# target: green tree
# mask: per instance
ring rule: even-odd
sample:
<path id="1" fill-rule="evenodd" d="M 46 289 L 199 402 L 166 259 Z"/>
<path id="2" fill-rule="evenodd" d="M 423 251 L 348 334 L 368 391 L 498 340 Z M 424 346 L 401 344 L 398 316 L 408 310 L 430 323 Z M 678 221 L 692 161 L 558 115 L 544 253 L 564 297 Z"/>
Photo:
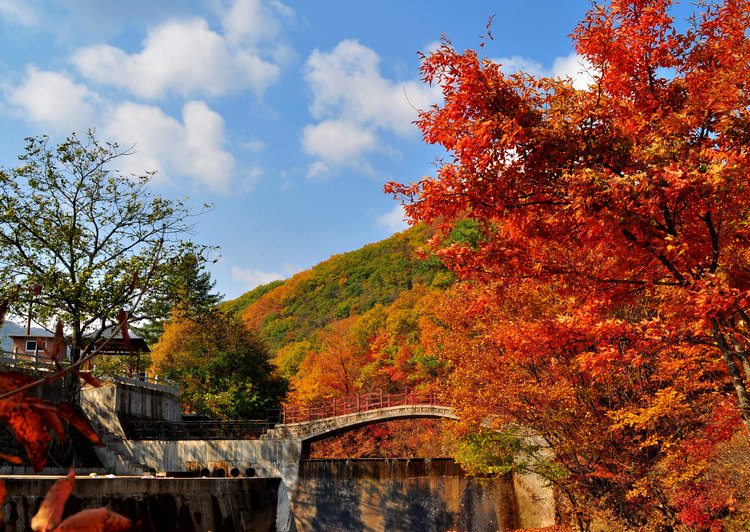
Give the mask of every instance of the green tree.
<path id="1" fill-rule="evenodd" d="M 268 410 L 278 408 L 287 391 L 287 384 L 271 361 L 268 350 L 255 334 L 244 326 L 237 317 L 216 311 L 209 313 L 198 322 L 185 318 L 176 318 L 165 325 L 165 332 L 152 351 L 153 370 L 181 382 L 180 397 L 184 409 L 224 419 L 252 418 L 266 414 Z"/>
<path id="2" fill-rule="evenodd" d="M 43 324 L 59 316 L 69 328 L 72 340 L 71 353 L 73 361 L 78 359 L 84 346 L 84 332 L 100 330 L 119 321 L 119 309 L 125 309 L 131 322 L 141 319 L 137 302 L 167 298 L 168 282 L 154 282 L 172 261 L 190 251 L 201 258 L 206 249 L 181 241 L 193 229 L 190 221 L 197 214 L 180 201 L 164 199 L 147 189 L 153 173 L 125 176 L 111 166 L 128 153 L 115 143 L 98 142 L 90 131 L 84 140 L 74 134 L 59 145 L 53 145 L 46 136 L 30 138 L 24 154 L 18 157 L 22 164 L 16 168 L 0 169 L 0 272 L 6 293 L 15 293 L 13 314 L 31 317 Z"/>
<path id="3" fill-rule="evenodd" d="M 160 271 L 153 282 L 157 287 L 153 291 L 159 296 L 151 298 L 142 306 L 140 314 L 148 321 L 135 329 L 150 345 L 156 343 L 163 333 L 165 324 L 168 319 L 177 317 L 198 320 L 222 301 L 223 295 L 212 292 L 215 286 L 209 273 L 205 271 L 205 260 L 192 249 L 187 249 L 183 253 L 166 259 L 160 267 Z"/>

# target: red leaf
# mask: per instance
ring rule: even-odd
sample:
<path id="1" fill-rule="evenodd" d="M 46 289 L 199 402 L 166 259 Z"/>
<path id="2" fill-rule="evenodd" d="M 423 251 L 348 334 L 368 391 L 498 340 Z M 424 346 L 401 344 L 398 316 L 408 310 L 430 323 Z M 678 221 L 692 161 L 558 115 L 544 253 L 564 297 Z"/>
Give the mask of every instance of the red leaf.
<path id="1" fill-rule="evenodd" d="M 22 465 L 24 464 L 23 460 L 19 457 L 5 454 L 4 453 L 0 453 L 0 460 L 4 460 L 12 464 L 18 465 Z M 1 496 L 0 498 L 0 505 L 1 503 Z M 1 522 L 1 517 L 0 520 Z"/>
<path id="2" fill-rule="evenodd" d="M 101 382 L 89 372 L 83 371 L 76 371 L 76 373 L 80 378 L 84 380 L 86 384 L 89 384 L 97 388 L 102 386 Z"/>
<path id="3" fill-rule="evenodd" d="M 127 323 L 128 318 L 128 314 L 123 310 L 125 309 L 120 309 L 118 313 L 119 324 L 123 339 L 124 345 L 127 350 L 132 351 Z"/>
<path id="4" fill-rule="evenodd" d="M 13 371 L 0 373 L 0 393 L 5 393 L 14 390 L 30 383 L 34 382 L 34 379 L 26 375 Z"/>
<path id="5" fill-rule="evenodd" d="M 101 532 L 114 532 L 123 531 L 131 528 L 134 524 L 131 520 L 117 513 L 111 511 L 105 508 L 91 509 L 83 510 L 65 519 L 55 530 L 60 531 Z"/>
<path id="6" fill-rule="evenodd" d="M 86 418 L 76 410 L 69 404 L 65 403 L 57 404 L 57 409 L 60 415 L 69 422 L 82 434 L 87 437 L 90 441 L 96 445 L 102 445 L 98 435 L 93 429 Z"/>
<path id="7" fill-rule="evenodd" d="M 65 433 L 63 425 L 59 417 L 59 411 L 55 406 L 42 403 L 36 403 L 33 407 L 47 426 L 56 433 L 60 441 L 65 441 Z"/>
<path id="8" fill-rule="evenodd" d="M 7 299 L 6 299 L 1 302 L 0 303 L 0 322 L 4 321 L 4 318 L 11 300 Z"/>
<path id="9" fill-rule="evenodd" d="M 47 494 L 38 511 L 31 521 L 31 528 L 36 532 L 46 532 L 54 529 L 61 521 L 65 503 L 72 490 L 75 483 L 75 474 L 72 468 L 67 476 L 58 480 L 52 487 Z"/>
<path id="10" fill-rule="evenodd" d="M 34 408 L 41 400 L 23 396 L 16 396 L 10 400 L 0 401 L 0 419 L 10 426 L 19 442 L 23 443 L 32 466 L 37 473 L 43 468 L 47 459 L 46 447 L 51 438 L 41 416 Z"/>
<path id="11" fill-rule="evenodd" d="M 38 284 L 35 284 L 30 290 L 34 295 L 38 297 L 41 294 L 42 290 L 42 286 Z"/>

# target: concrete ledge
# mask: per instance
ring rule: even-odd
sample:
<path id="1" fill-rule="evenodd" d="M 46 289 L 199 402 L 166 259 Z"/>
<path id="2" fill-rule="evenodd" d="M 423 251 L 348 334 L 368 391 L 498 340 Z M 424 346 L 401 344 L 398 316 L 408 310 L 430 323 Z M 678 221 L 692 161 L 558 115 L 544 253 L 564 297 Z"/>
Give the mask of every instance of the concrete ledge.
<path id="1" fill-rule="evenodd" d="M 65 507 L 65 516 L 70 515 L 82 509 L 104 506 L 142 524 L 130 529 L 137 531 L 191 532 L 206 531 L 274 531 L 276 527 L 276 509 L 280 478 L 246 478 L 144 479 L 131 477 L 103 478 L 79 477 Z M 8 493 L 2 507 L 3 514 L 8 531 L 19 532 L 30 529 L 30 520 L 56 478 L 39 476 L 35 477 L 2 477 Z"/>

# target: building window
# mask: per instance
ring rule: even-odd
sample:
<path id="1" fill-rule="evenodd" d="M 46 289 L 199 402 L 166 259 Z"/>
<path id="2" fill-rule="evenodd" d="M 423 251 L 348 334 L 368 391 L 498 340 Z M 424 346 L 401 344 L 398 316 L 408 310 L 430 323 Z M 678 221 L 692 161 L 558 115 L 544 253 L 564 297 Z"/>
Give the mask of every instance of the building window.
<path id="1" fill-rule="evenodd" d="M 37 349 L 37 342 L 34 340 L 27 340 L 26 343 L 25 351 L 28 352 L 35 352 Z"/>

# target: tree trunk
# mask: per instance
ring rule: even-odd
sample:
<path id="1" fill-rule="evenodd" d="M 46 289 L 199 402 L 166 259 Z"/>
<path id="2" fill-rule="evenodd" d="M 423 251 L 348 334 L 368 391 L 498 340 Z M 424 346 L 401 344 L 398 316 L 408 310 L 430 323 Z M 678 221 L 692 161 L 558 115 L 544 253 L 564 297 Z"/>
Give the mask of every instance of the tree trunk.
<path id="1" fill-rule="evenodd" d="M 724 335 L 720 329 L 718 322 L 715 318 L 711 318 L 712 330 L 713 335 L 721 352 L 737 395 L 739 408 L 747 431 L 750 433 L 750 399 L 741 373 L 734 358 L 734 353 L 729 346 Z"/>

